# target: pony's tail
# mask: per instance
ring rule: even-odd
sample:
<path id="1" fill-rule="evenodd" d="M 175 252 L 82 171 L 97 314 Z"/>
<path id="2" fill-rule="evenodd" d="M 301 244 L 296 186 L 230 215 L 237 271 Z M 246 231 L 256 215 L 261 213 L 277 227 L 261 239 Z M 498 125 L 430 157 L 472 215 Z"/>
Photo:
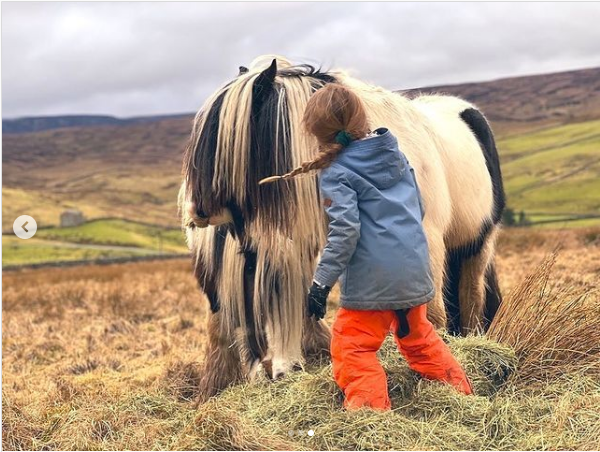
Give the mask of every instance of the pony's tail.
<path id="1" fill-rule="evenodd" d="M 282 175 L 276 175 L 261 179 L 259 185 L 275 182 L 281 180 L 286 180 L 291 179 L 301 174 L 304 174 L 314 170 L 319 170 L 328 167 L 343 148 L 342 144 L 336 143 L 331 143 L 326 146 L 322 146 L 317 156 L 312 160 L 304 162 L 302 164 L 291 171 Z"/>

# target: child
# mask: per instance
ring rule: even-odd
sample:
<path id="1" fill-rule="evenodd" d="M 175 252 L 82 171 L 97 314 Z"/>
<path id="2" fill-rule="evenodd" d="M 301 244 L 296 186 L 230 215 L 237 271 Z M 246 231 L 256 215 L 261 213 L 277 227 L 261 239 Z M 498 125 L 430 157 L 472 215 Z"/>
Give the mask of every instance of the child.
<path id="1" fill-rule="evenodd" d="M 434 296 L 427 243 L 422 224 L 424 214 L 414 172 L 406 158 L 399 150 L 396 138 L 384 127 L 370 133 L 365 110 L 358 96 L 340 84 L 328 84 L 309 99 L 304 116 L 305 128 L 318 140 L 319 152 L 315 159 L 285 175 L 266 179 L 260 183 L 289 178 L 313 170 L 321 170 L 319 182 L 322 201 L 330 220 L 327 242 L 320 258 L 308 296 L 310 313 L 320 320 L 325 315 L 326 301 L 332 286 L 341 277 L 341 305 L 333 325 L 331 351 L 334 378 L 346 395 L 345 408 L 352 409 L 366 406 L 383 410 L 390 409 L 386 375 L 376 355 L 391 328 L 398 347 L 411 368 L 426 378 L 446 382 L 465 394 L 472 394 L 471 385 L 463 370 L 426 317 L 427 304 Z"/>

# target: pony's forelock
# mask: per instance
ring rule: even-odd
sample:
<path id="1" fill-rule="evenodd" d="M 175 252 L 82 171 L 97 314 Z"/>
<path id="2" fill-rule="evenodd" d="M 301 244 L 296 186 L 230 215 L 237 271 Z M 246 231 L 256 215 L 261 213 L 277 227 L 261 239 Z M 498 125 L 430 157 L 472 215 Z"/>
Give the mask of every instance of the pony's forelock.
<path id="1" fill-rule="evenodd" d="M 194 203 L 200 211 L 212 214 L 230 202 L 235 202 L 243 212 L 246 221 L 258 220 L 265 228 L 282 230 L 289 229 L 300 205 L 289 203 L 291 199 L 298 199 L 297 191 L 303 189 L 303 183 L 290 183 L 282 187 L 258 187 L 259 180 L 270 175 L 288 171 L 312 157 L 317 146 L 300 131 L 301 115 L 311 93 L 334 78 L 309 65 L 285 66 L 279 70 L 268 95 L 256 106 L 254 87 L 265 63 L 253 65 L 248 72 L 241 74 L 210 97 L 195 118 L 193 129 L 186 152 L 183 173 L 186 184 L 187 201 Z"/>

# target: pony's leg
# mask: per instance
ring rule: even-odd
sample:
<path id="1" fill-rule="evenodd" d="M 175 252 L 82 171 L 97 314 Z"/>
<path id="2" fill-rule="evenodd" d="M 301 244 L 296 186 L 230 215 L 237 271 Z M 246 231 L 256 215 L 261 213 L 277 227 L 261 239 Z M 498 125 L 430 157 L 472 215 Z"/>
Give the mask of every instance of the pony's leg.
<path id="1" fill-rule="evenodd" d="M 208 338 L 198 391 L 198 404 L 203 403 L 212 396 L 216 395 L 229 386 L 240 382 L 244 380 L 244 374 L 238 348 L 221 335 L 219 322 L 219 313 L 210 313 L 208 320 Z"/>
<path id="2" fill-rule="evenodd" d="M 306 362 L 313 363 L 325 362 L 330 360 L 330 353 L 331 333 L 326 323 L 322 320 L 318 321 L 313 317 L 306 316 L 305 314 L 303 323 L 302 352 Z"/>
<path id="3" fill-rule="evenodd" d="M 244 367 L 248 380 L 253 381 L 256 377 L 263 361 L 267 354 L 267 338 L 264 328 L 260 322 L 260 318 L 255 318 L 254 305 L 255 301 L 254 298 L 256 275 L 257 256 L 255 252 L 249 249 L 244 251 L 244 302 L 245 328 L 239 328 L 240 334 L 236 342 L 240 345 L 240 353 Z"/>
<path id="4" fill-rule="evenodd" d="M 446 250 L 443 235 L 437 228 L 426 227 L 429 250 L 431 271 L 432 273 L 435 290 L 434 298 L 430 301 L 427 311 L 427 316 L 436 329 L 447 327 L 447 315 L 444 300 L 443 292 L 445 272 Z"/>
<path id="5" fill-rule="evenodd" d="M 484 324 L 484 315 L 486 296 L 486 274 L 489 266 L 493 264 L 493 259 L 497 232 L 497 228 L 494 228 L 486 240 L 480 251 L 474 256 L 467 259 L 462 263 L 460 271 L 459 294 L 460 324 L 461 334 L 466 335 L 470 333 L 475 333 L 482 332 Z"/>

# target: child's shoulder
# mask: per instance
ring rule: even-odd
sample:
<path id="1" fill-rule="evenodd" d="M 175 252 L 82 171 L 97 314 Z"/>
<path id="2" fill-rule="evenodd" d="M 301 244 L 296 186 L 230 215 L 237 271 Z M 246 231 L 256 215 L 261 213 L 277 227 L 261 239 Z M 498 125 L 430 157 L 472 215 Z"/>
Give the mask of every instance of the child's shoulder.
<path id="1" fill-rule="evenodd" d="M 321 171 L 321 178 L 339 179 L 346 176 L 348 170 L 339 160 L 341 159 L 336 159 L 328 166 Z"/>

